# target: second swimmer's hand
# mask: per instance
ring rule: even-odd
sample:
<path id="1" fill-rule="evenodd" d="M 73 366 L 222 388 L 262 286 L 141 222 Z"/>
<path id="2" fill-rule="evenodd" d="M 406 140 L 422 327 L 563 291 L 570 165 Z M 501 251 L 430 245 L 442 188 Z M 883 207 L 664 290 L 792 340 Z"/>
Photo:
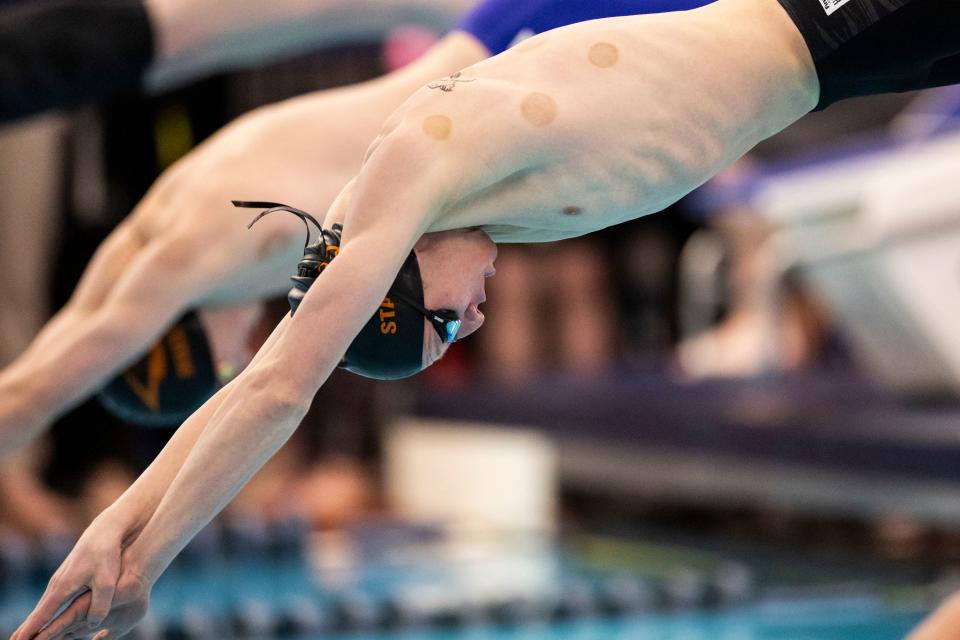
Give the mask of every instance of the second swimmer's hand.
<path id="1" fill-rule="evenodd" d="M 121 572 L 121 560 L 124 544 L 129 542 L 131 531 L 106 511 L 86 529 L 69 555 L 51 578 L 43 595 L 36 606 L 17 631 L 11 636 L 11 640 L 29 640 L 46 627 L 53 624 L 55 616 L 59 620 L 68 614 L 75 616 L 71 623 L 75 625 L 81 623 L 93 628 L 110 614 Z M 63 608 L 67 607 L 63 614 L 56 616 Z"/>

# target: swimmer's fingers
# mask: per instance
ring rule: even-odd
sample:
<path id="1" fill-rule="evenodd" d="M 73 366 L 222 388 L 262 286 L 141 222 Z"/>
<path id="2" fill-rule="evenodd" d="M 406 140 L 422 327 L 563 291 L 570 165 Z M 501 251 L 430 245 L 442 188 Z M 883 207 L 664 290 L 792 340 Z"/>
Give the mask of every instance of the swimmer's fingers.
<path id="1" fill-rule="evenodd" d="M 87 589 L 86 585 L 75 587 L 68 586 L 59 570 L 52 578 L 40 600 L 31 613 L 11 637 L 11 640 L 31 640 L 47 623 L 51 621 L 60 609 L 72 601 L 80 594 Z"/>
<path id="2" fill-rule="evenodd" d="M 91 592 L 84 593 L 37 636 L 35 640 L 74 640 L 95 638 L 99 640 L 109 637 L 121 637 L 128 632 L 145 616 L 149 606 L 149 589 L 142 577 L 131 572 L 127 572 L 117 581 L 114 598 L 108 614 L 99 624 L 90 624 L 89 619 L 89 608 L 93 597 Z"/>
<path id="3" fill-rule="evenodd" d="M 65 611 L 76 611 L 76 601 L 86 603 L 83 612 L 85 623 L 87 614 L 91 616 L 89 622 L 100 623 L 109 613 L 117 581 L 120 575 L 120 552 L 108 545 L 115 544 L 107 535 L 89 535 L 93 529 L 88 529 L 75 548 L 54 575 L 36 606 L 12 638 L 16 640 L 29 640 L 55 618 L 61 620 L 59 612 L 66 607 Z"/>
<path id="4" fill-rule="evenodd" d="M 119 574 L 119 560 L 112 558 L 116 562 L 105 562 L 105 566 L 101 566 L 91 585 L 91 591 L 92 595 L 87 618 L 88 625 L 92 628 L 100 624 L 109 614 L 115 591 L 117 578 Z"/>
<path id="5" fill-rule="evenodd" d="M 109 614 L 97 628 L 81 621 L 76 622 L 73 627 L 68 628 L 62 639 L 56 640 L 74 640 L 85 639 L 102 640 L 106 638 L 123 637 L 133 629 L 145 616 L 149 607 L 149 589 L 141 576 L 128 572 L 121 577 L 117 584 L 114 601 Z"/>
<path id="6" fill-rule="evenodd" d="M 67 608 L 36 635 L 26 636 L 33 640 L 59 640 L 68 634 L 76 630 L 83 624 L 88 612 L 91 600 L 90 591 L 82 594 L 71 603 Z"/>

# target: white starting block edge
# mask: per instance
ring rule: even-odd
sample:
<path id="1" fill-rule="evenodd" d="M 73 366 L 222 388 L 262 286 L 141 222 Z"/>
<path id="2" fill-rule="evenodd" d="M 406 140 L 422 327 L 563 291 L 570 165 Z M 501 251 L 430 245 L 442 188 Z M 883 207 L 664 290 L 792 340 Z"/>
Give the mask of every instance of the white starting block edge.
<path id="1" fill-rule="evenodd" d="M 407 418 L 401 418 L 388 429 L 385 441 L 385 486 L 389 504 L 399 516 L 416 521 L 436 522 L 463 530 L 550 535 L 556 530 L 558 482 L 558 455 L 555 444 L 545 435 L 527 429 L 478 423 Z"/>

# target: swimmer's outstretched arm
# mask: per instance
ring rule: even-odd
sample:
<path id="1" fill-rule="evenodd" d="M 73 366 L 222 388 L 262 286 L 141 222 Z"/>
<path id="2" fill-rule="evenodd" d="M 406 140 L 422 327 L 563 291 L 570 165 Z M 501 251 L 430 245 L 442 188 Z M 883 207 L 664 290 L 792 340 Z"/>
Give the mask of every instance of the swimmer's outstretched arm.
<path id="1" fill-rule="evenodd" d="M 145 4 L 156 34 L 154 61 L 148 75 L 150 84 L 159 88 L 206 73 L 264 61 L 299 51 L 354 42 L 367 42 L 379 40 L 394 26 L 402 24 L 419 24 L 441 31 L 447 30 L 457 15 L 472 4 L 472 0 L 277 0 L 268 3 L 257 0 L 205 0 L 146 0 Z"/>
<path id="2" fill-rule="evenodd" d="M 144 249 L 130 264 L 98 308 L 69 312 L 69 322 L 58 322 L 56 334 L 47 335 L 42 349 L 31 349 L 0 375 L 0 454 L 13 449 L 43 430 L 49 421 L 84 398 L 142 352 L 145 346 L 151 344 L 212 279 L 231 267 L 235 261 L 231 248 L 217 243 L 206 243 L 199 236 L 173 236 Z"/>
<path id="3" fill-rule="evenodd" d="M 304 416 L 317 390 L 334 370 L 351 341 L 381 302 L 400 267 L 427 225 L 425 217 L 397 215 L 405 209 L 402 196 L 393 203 L 377 202 L 379 206 L 348 216 L 341 252 L 313 285 L 295 315 L 288 322 L 267 353 L 237 378 L 231 391 L 214 414 L 151 519 L 129 550 L 125 564 L 152 584 L 191 537 L 228 503 L 262 464 L 289 438 Z M 354 204 L 363 208 L 374 204 L 368 201 Z"/>
<path id="4" fill-rule="evenodd" d="M 98 617 L 107 603 L 110 612 L 102 626 L 113 636 L 122 635 L 143 616 L 153 583 L 183 546 L 237 493 L 258 468 L 289 438 L 305 414 L 314 395 L 338 363 L 351 340 L 381 302 L 402 263 L 428 223 L 426 216 L 398 216 L 404 210 L 432 211 L 416 191 L 408 191 L 406 199 L 381 200 L 371 197 L 350 202 L 352 212 L 347 227 L 354 231 L 343 240 L 341 253 L 310 289 L 294 318 L 286 318 L 248 368 L 180 427 L 190 435 L 175 437 L 166 460 L 156 462 L 122 499 L 124 512 L 139 514 L 153 513 L 134 541 L 122 551 L 122 572 L 114 588 L 106 589 L 104 580 L 89 580 L 92 591 L 79 597 L 38 636 L 38 640 L 47 640 L 86 626 L 87 608 L 97 601 Z M 76 594 L 82 571 L 70 570 L 70 582 L 61 573 L 51 591 L 15 636 L 15 640 L 26 640 Z M 106 574 L 112 573 L 121 560 L 113 561 L 121 547 L 113 535 L 110 549 L 95 542 L 95 535 L 90 543 L 72 554 L 78 567 L 94 567 L 103 558 L 108 558 Z M 177 474 L 154 509 L 155 500 L 174 470 Z M 348 202 L 346 189 L 333 208 L 346 207 Z M 179 457 L 193 445 L 185 462 L 179 467 Z M 326 219 L 327 223 L 342 219 L 333 211 Z M 377 195 L 388 196 L 385 190 L 374 190 Z"/>
<path id="5" fill-rule="evenodd" d="M 222 388 L 178 429 L 157 457 L 131 486 L 88 527 L 69 555 L 51 578 L 43 595 L 30 615 L 12 636 L 13 640 L 32 638 L 67 603 L 78 593 L 89 590 L 84 602 L 89 608 L 83 610 L 83 623 L 99 623 L 108 614 L 119 576 L 122 551 L 134 541 L 153 514 L 170 484 L 210 419 L 233 389 L 234 381 Z M 285 328 L 288 319 L 283 319 L 250 364 L 256 363 L 268 353 Z M 63 625 L 68 620 L 58 620 Z"/>

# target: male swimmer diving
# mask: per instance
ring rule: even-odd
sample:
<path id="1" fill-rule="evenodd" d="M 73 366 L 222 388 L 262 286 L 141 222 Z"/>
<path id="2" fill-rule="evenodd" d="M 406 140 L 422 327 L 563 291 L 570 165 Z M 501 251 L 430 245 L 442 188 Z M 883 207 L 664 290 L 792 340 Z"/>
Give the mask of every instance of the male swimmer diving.
<path id="1" fill-rule="evenodd" d="M 133 212 L 100 247 L 68 304 L 58 312 L 19 358 L 0 373 L 0 455 L 40 434 L 54 419 L 107 384 L 108 406 L 135 421 L 179 422 L 247 362 L 244 345 L 248 332 L 223 310 L 283 295 L 289 287 L 288 278 L 302 253 L 302 227 L 296 219 L 270 216 L 253 233 L 246 229 L 247 217 L 229 205 L 231 199 L 272 200 L 323 213 L 359 166 L 365 150 L 389 114 L 419 87 L 504 50 L 519 33 L 542 31 L 561 24 L 606 15 L 620 15 L 690 8 L 707 0 L 618 0 L 597 6 L 568 0 L 542 0 L 521 5 L 498 0 L 479 3 L 461 22 L 461 26 L 409 67 L 361 85 L 310 94 L 256 110 L 227 126 L 161 176 Z M 188 381 L 176 380 L 176 367 L 167 366 L 167 381 L 145 379 L 149 355 L 125 373 L 124 369 L 143 354 L 173 325 L 203 353 L 209 340 L 216 364 L 195 363 Z M 256 315 L 239 315 L 251 330 Z"/>
<path id="2" fill-rule="evenodd" d="M 394 113 L 368 153 L 358 177 L 332 205 L 330 215 L 343 221 L 342 248 L 303 298 L 296 315 L 284 319 L 250 366 L 186 422 L 169 447 L 121 499 L 89 528 L 16 638 L 30 638 L 66 604 L 73 601 L 38 637 L 49 638 L 122 635 L 144 615 L 153 583 L 189 539 L 220 510 L 298 425 L 312 397 L 382 301 L 413 247 L 425 233 L 480 227 L 498 241 L 547 241 L 576 236 L 662 209 L 765 138 L 814 108 L 851 95 L 960 81 L 960 8 L 943 9 L 935 0 L 849 0 L 829 15 L 818 0 L 719 0 L 714 4 L 687 12 L 589 21 L 542 34 L 496 57 L 424 87 Z M 880 55 L 887 47 L 903 56 Z"/>

